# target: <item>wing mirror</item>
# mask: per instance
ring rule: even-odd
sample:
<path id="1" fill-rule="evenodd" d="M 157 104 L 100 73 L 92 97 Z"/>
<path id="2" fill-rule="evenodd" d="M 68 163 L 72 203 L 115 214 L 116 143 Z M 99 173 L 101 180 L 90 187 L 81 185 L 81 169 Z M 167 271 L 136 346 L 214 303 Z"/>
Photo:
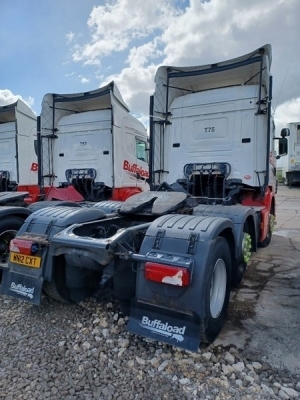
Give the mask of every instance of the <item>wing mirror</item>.
<path id="1" fill-rule="evenodd" d="M 290 136 L 290 132 L 289 128 L 283 128 L 281 131 L 281 137 L 284 138 L 287 136 Z"/>
<path id="2" fill-rule="evenodd" d="M 283 138 L 278 138 L 278 156 L 277 154 L 276 159 L 280 159 L 279 158 L 288 154 L 288 139 L 287 141 L 286 137 L 281 137 Z"/>

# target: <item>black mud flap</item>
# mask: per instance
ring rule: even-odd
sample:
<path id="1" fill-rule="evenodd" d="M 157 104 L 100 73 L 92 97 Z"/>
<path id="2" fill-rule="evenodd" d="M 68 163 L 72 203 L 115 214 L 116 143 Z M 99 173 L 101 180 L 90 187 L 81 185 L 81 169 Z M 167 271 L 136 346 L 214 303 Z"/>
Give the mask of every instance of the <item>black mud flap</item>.
<path id="1" fill-rule="evenodd" d="M 194 315 L 193 316 L 163 308 L 150 305 L 132 300 L 130 312 L 130 317 L 127 326 L 128 331 L 135 334 L 150 338 L 195 352 L 198 350 L 200 343 L 200 320 L 198 316 Z"/>
<path id="2" fill-rule="evenodd" d="M 43 282 L 43 277 L 35 277 L 27 275 L 17 273 L 9 270 L 4 270 L 2 277 L 2 281 L 0 287 L 0 294 L 8 295 L 9 296 L 24 300 L 31 303 L 38 305 L 40 304 Z"/>

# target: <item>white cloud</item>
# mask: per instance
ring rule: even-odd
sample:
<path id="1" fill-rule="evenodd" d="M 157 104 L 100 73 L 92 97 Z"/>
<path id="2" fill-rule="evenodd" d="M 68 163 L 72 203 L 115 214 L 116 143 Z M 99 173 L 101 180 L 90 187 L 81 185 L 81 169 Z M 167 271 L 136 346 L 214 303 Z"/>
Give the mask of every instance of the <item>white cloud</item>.
<path id="1" fill-rule="evenodd" d="M 199 0 L 190 0 L 185 8 L 180 10 L 175 6 L 180 3 L 173 0 L 158 0 L 154 3 L 142 0 L 117 0 L 107 2 L 102 6 L 94 7 L 87 22 L 91 35 L 90 41 L 83 46 L 77 46 L 72 58 L 85 64 L 100 64 L 100 59 L 118 52 L 124 52 L 128 66 L 116 74 L 106 77 L 105 82 L 115 79 L 131 111 L 146 117 L 149 107 L 149 96 L 154 90 L 154 74 L 159 64 L 170 65 L 197 65 L 213 63 L 250 52 L 267 43 L 271 43 L 273 50 L 272 72 L 274 77 L 273 106 L 278 106 L 292 99 L 300 98 L 300 86 L 295 83 L 300 81 L 299 50 L 300 25 L 298 19 L 300 4 L 298 0 L 235 0 L 212 0 L 204 2 Z M 280 118 L 289 122 L 289 112 L 285 105 Z"/>
<path id="2" fill-rule="evenodd" d="M 81 78 L 81 83 L 85 84 L 88 83 L 89 83 L 89 79 L 88 79 L 84 77 Z"/>
<path id="3" fill-rule="evenodd" d="M 28 96 L 30 97 L 26 100 L 25 98 L 25 100 L 23 99 L 27 104 L 29 107 L 33 107 L 34 105 L 34 98 L 32 96 Z"/>
<path id="4" fill-rule="evenodd" d="M 89 59 L 91 60 L 86 60 L 84 63 L 85 67 L 86 65 L 101 66 L 101 64 L 100 60 L 96 59 Z"/>
<path id="5" fill-rule="evenodd" d="M 144 44 L 138 47 L 133 47 L 130 51 L 127 60 L 126 60 L 128 64 L 129 64 L 131 68 L 137 68 L 145 66 L 148 62 L 151 59 L 158 58 L 156 57 L 163 55 L 162 51 L 157 48 L 159 40 L 160 39 L 156 38 L 152 41 Z"/>
<path id="6" fill-rule="evenodd" d="M 83 46 L 79 46 L 73 55 L 74 61 L 90 61 L 100 57 L 107 56 L 114 52 L 120 52 L 127 49 L 133 40 L 145 38 L 156 30 L 166 26 L 168 20 L 173 16 L 179 13 L 172 5 L 173 0 L 157 0 L 154 7 L 152 2 L 141 0 L 117 0 L 113 2 L 108 2 L 103 6 L 95 6 L 92 11 L 89 18 L 88 23 L 91 33 L 91 42 Z"/>
<path id="7" fill-rule="evenodd" d="M 69 44 L 74 40 L 75 34 L 72 32 L 70 32 L 65 35 L 66 36 L 67 44 Z"/>
<path id="8" fill-rule="evenodd" d="M 280 105 L 277 109 L 274 116 L 275 117 L 277 136 L 281 135 L 280 134 L 281 129 L 286 126 L 287 123 L 296 122 L 300 122 L 300 97 L 298 97 L 298 98 L 288 101 Z"/>
<path id="9" fill-rule="evenodd" d="M 101 82 L 100 87 L 112 81 L 115 81 L 125 101 L 128 105 L 132 113 L 144 119 L 148 119 L 149 103 L 149 97 L 153 91 L 153 82 L 156 66 L 150 66 L 147 68 L 140 67 L 132 68 L 124 68 L 120 74 L 112 75 L 108 76 L 105 81 Z"/>
<path id="10" fill-rule="evenodd" d="M 15 103 L 18 99 L 20 99 L 24 101 L 29 107 L 33 107 L 34 105 L 34 98 L 30 96 L 29 97 L 28 99 L 24 99 L 21 95 L 17 95 L 13 94 L 10 90 L 6 89 L 0 89 L 0 106 L 3 106 Z"/>
<path id="11" fill-rule="evenodd" d="M 19 95 L 14 95 L 10 90 L 6 89 L 0 89 L 0 106 L 8 105 L 13 103 L 17 101 L 18 99 L 22 99 L 23 98 Z"/>

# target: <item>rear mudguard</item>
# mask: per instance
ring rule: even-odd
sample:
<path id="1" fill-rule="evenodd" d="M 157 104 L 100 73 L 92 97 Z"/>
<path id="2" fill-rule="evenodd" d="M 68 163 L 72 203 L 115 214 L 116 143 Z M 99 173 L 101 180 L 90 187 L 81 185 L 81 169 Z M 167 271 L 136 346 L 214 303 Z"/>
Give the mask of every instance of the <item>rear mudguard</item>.
<path id="1" fill-rule="evenodd" d="M 74 224 L 98 220 L 106 218 L 106 214 L 101 209 L 93 208 L 55 207 L 47 207 L 30 214 L 16 236 L 20 238 L 26 237 L 32 240 L 38 247 L 38 252 L 33 256 L 41 257 L 41 264 L 40 268 L 33 268 L 21 265 L 10 261 L 7 269 L 4 270 L 2 280 L 0 287 L 0 294 L 4 294 L 23 299 L 39 305 L 43 282 L 44 280 L 51 281 L 53 270 L 53 258 L 49 255 L 48 247 L 53 236 L 67 227 Z"/>
<path id="2" fill-rule="evenodd" d="M 21 202 L 21 205 L 25 205 L 24 200 L 24 199 L 28 194 L 28 192 L 0 192 L 0 204 L 3 205 L 8 204 L 8 205 L 15 202 Z"/>
<path id="3" fill-rule="evenodd" d="M 200 335 L 200 320 L 205 317 L 205 306 L 203 297 L 205 269 L 209 262 L 211 252 L 217 236 L 231 237 L 231 244 L 236 242 L 234 223 L 230 218 L 207 216 L 167 215 L 154 220 L 148 229 L 140 250 L 140 255 L 144 255 L 144 260 L 139 263 L 137 273 L 136 298 L 132 301 L 129 322 L 127 327 L 130 332 L 182 347 L 194 351 L 199 347 Z M 179 267 L 189 268 L 191 279 L 189 286 L 185 287 L 175 286 L 146 280 L 144 276 L 144 266 L 147 261 L 162 263 Z"/>
<path id="4" fill-rule="evenodd" d="M 253 207 L 238 205 L 227 206 L 217 205 L 200 205 L 195 207 L 193 211 L 193 215 L 206 216 L 210 216 L 223 217 L 228 218 L 233 221 L 236 239 L 235 254 L 235 259 L 237 264 L 241 263 L 243 258 L 242 247 L 242 243 L 244 230 L 244 225 L 245 221 L 248 221 L 249 228 L 251 232 L 252 239 L 252 250 L 255 251 L 257 250 L 257 243 L 259 236 L 259 221 L 261 209 L 264 207 Z"/>
<path id="5" fill-rule="evenodd" d="M 94 204 L 94 205 L 91 207 L 100 209 L 106 214 L 116 213 L 121 207 L 123 203 L 124 202 L 112 200 L 108 200 L 106 201 L 102 201 Z"/>
<path id="6" fill-rule="evenodd" d="M 1 219 L 7 217 L 13 216 L 17 216 L 22 218 L 25 220 L 31 213 L 32 212 L 28 209 L 23 207 L 11 206 L 1 206 L 0 209 L 0 217 Z"/>

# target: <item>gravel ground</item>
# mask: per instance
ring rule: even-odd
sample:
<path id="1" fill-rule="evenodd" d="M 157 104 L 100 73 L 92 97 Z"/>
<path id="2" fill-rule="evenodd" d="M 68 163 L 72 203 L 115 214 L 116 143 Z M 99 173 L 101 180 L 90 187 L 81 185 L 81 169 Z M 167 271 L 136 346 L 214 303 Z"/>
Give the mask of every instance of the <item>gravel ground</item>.
<path id="1" fill-rule="evenodd" d="M 300 398 L 300 376 L 290 376 L 287 372 L 275 370 L 265 363 L 246 359 L 233 347 L 229 348 L 210 346 L 199 349 L 198 353 L 191 353 L 174 347 L 151 341 L 129 334 L 126 330 L 126 320 L 118 311 L 117 305 L 110 299 L 99 301 L 92 299 L 79 305 L 62 305 L 44 297 L 40 307 L 35 306 L 3 296 L 0 299 L 0 330 L 2 343 L 0 351 L 0 399 L 87 399 L 215 399 L 293 399 Z"/>

